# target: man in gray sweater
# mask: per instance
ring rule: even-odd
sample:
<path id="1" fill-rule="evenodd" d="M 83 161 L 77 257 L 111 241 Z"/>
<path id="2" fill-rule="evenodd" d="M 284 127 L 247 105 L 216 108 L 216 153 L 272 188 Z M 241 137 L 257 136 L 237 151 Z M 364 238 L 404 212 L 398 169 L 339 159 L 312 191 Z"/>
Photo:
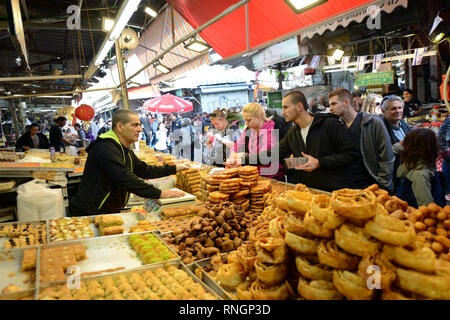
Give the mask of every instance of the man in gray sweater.
<path id="1" fill-rule="evenodd" d="M 330 106 L 330 112 L 340 116 L 352 138 L 354 146 L 360 153 L 360 157 L 351 166 L 352 188 L 363 189 L 375 183 L 382 188 L 392 191 L 392 187 L 394 164 L 395 157 L 388 132 L 381 118 L 376 115 L 363 112 L 357 113 L 352 106 L 353 95 L 347 89 L 339 88 L 328 94 Z"/>

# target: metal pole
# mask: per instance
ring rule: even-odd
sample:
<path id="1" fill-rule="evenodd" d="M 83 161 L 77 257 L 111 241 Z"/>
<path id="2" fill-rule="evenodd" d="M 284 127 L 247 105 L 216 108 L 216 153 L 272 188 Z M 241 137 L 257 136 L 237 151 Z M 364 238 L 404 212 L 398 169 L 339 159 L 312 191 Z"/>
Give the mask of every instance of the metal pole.
<path id="1" fill-rule="evenodd" d="M 132 75 L 125 80 L 127 81 L 120 81 L 122 82 L 118 85 L 122 85 L 133 78 L 144 70 L 150 66 L 155 62 L 163 57 L 167 53 L 180 44 L 185 41 L 189 39 L 224 17 L 233 12 L 242 6 L 251 1 L 249 0 L 242 0 L 237 3 L 224 10 L 224 11 L 206 23 L 194 30 L 190 33 L 181 38 L 177 41 L 173 43 L 161 53 L 155 57 L 148 63 Z"/>
<path id="2" fill-rule="evenodd" d="M 119 78 L 121 82 L 120 87 L 121 85 L 122 96 L 123 106 L 124 110 L 130 110 L 128 95 L 127 87 L 126 82 L 126 78 L 124 68 L 122 53 L 120 47 L 119 42 L 117 39 L 115 42 L 115 46 L 117 63 Z"/>
<path id="3" fill-rule="evenodd" d="M 14 126 L 14 130 L 16 138 L 16 142 L 19 137 L 19 132 L 17 118 L 15 110 L 14 103 L 13 101 L 10 101 L 9 105 L 9 109 L 11 114 Z"/>

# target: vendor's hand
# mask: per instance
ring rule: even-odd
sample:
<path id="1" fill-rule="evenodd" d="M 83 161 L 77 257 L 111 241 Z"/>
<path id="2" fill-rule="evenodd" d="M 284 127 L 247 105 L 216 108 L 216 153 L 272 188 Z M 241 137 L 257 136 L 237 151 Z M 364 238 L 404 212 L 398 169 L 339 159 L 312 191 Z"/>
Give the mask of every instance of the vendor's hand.
<path id="1" fill-rule="evenodd" d="M 223 140 L 222 141 L 222 142 L 225 146 L 230 147 L 230 148 L 234 146 L 234 142 L 233 141 Z"/>
<path id="2" fill-rule="evenodd" d="M 162 190 L 161 192 L 160 199 L 175 198 L 183 197 L 185 194 L 184 192 L 177 190 Z"/>
<path id="3" fill-rule="evenodd" d="M 240 153 L 232 152 L 226 162 L 225 165 L 227 168 L 233 168 L 242 166 L 242 157 L 244 154 L 245 153 Z"/>
<path id="4" fill-rule="evenodd" d="M 320 165 L 318 159 L 315 158 L 302 152 L 302 155 L 308 159 L 308 160 L 305 164 L 295 167 L 296 170 L 303 170 L 309 172 L 313 171 L 320 167 Z"/>
<path id="5" fill-rule="evenodd" d="M 191 168 L 187 165 L 182 163 L 181 164 L 177 164 L 176 167 L 176 171 L 179 172 L 181 171 L 190 169 Z"/>

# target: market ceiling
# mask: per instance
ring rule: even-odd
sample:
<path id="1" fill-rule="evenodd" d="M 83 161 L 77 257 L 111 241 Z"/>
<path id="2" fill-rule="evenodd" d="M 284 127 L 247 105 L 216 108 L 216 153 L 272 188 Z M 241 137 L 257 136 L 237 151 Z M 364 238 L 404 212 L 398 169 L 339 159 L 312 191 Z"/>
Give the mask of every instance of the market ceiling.
<path id="1" fill-rule="evenodd" d="M 329 0 L 297 15 L 291 8 L 285 0 L 250 0 L 247 5 L 243 6 L 202 31 L 201 36 L 224 58 L 228 58 L 263 47 L 273 41 L 297 32 L 305 28 L 321 22 L 329 18 L 370 3 L 380 2 L 372 0 Z M 232 5 L 240 2 L 236 0 L 217 0 L 205 2 L 204 0 L 173 0 L 175 9 L 195 28 L 199 27 L 213 18 Z M 248 43 L 247 41 L 246 14 L 248 18 Z"/>
<path id="2" fill-rule="evenodd" d="M 102 17 L 109 17 L 114 19 L 123 0 L 19 0 L 28 58 L 28 68 L 24 59 L 18 59 L 20 53 L 8 29 L 7 1 L 0 1 L 0 77 L 49 76 L 56 75 L 59 69 L 65 75 L 82 75 L 98 51 L 106 35 L 102 30 Z M 81 77 L 69 79 L 26 81 L 9 81 L 0 83 L 0 95 L 5 95 L 7 91 L 13 94 L 31 94 L 43 92 L 68 91 L 80 86 Z M 150 23 L 151 17 L 145 14 L 143 9 L 149 2 L 156 12 L 168 4 L 163 0 L 153 0 L 149 1 L 141 1 L 139 9 L 135 11 L 127 26 L 140 33 Z M 68 12 L 69 6 L 81 5 L 80 30 L 68 30 L 67 21 L 73 12 Z M 111 54 L 116 53 L 112 49 Z"/>

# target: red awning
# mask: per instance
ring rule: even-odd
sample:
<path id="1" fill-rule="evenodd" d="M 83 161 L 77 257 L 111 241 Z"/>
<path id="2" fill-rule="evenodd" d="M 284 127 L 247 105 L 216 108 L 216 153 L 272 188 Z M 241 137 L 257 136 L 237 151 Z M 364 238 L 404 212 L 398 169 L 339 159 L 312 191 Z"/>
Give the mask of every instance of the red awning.
<path id="1" fill-rule="evenodd" d="M 255 49 L 274 40 L 287 36 L 307 27 L 321 22 L 329 18 L 370 3 L 379 2 L 375 0 L 330 0 L 318 6 L 299 14 L 295 13 L 284 0 L 251 0 L 248 4 L 249 50 Z M 224 58 L 247 52 L 247 34 L 246 29 L 245 6 L 243 6 L 210 26 L 199 34 Z M 238 1 L 234 0 L 216 0 L 212 1 L 196 0 L 174 0 L 174 9 L 195 28 L 204 24 Z"/>

